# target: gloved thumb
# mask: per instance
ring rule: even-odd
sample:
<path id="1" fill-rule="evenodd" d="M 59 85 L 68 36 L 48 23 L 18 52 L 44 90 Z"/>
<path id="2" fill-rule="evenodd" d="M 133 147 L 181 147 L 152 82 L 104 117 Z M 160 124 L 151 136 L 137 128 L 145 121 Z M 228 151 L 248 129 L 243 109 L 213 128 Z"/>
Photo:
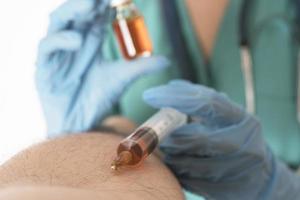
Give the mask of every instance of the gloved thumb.
<path id="1" fill-rule="evenodd" d="M 175 80 L 166 85 L 159 86 L 148 90 L 143 94 L 144 101 L 153 107 L 156 108 L 170 107 L 176 109 L 181 112 L 190 115 L 193 119 L 200 120 L 208 126 L 216 128 L 221 128 L 229 126 L 240 122 L 245 116 L 243 109 L 242 109 L 228 98 L 225 94 L 219 93 L 214 90 L 204 86 L 193 84 L 189 82 L 181 80 Z"/>

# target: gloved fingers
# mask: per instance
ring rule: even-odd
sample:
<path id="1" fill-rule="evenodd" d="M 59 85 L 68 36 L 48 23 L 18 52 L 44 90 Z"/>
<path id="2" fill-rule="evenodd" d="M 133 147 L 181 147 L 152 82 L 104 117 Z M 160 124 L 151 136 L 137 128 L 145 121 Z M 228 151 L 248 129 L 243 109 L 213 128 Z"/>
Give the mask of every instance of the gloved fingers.
<path id="1" fill-rule="evenodd" d="M 249 116 L 237 125 L 230 127 L 222 129 L 214 129 L 197 123 L 193 123 L 182 127 L 174 132 L 165 139 L 161 144 L 161 148 L 164 153 L 170 155 L 180 155 L 204 157 L 215 157 L 233 154 L 233 153 L 241 151 L 246 155 L 247 153 L 258 156 L 262 155 L 263 150 L 256 146 L 265 146 L 259 143 L 262 139 L 260 133 L 260 124 L 251 116 Z"/>
<path id="2" fill-rule="evenodd" d="M 211 89 L 200 86 L 199 87 L 185 81 L 173 81 L 168 84 L 149 89 L 143 93 L 143 97 L 146 103 L 155 108 L 171 107 L 176 109 L 180 111 L 193 117 L 202 117 L 205 119 L 210 113 L 213 109 L 213 105 L 214 101 L 213 99 L 215 94 Z"/>
<path id="3" fill-rule="evenodd" d="M 143 96 L 145 102 L 155 108 L 170 107 L 174 108 L 180 111 L 193 117 L 200 117 L 205 121 L 212 126 L 224 127 L 239 122 L 244 116 L 243 110 L 232 102 L 224 95 L 204 86 L 198 85 L 193 84 L 185 81 L 173 81 L 166 85 L 161 86 L 150 89 L 145 92 Z"/>
<path id="4" fill-rule="evenodd" d="M 84 38 L 80 34 L 75 31 L 65 31 L 59 32 L 45 38 L 40 44 L 39 53 L 37 63 L 38 66 L 48 66 L 49 63 L 53 64 L 50 70 L 53 71 L 55 67 L 59 69 L 60 76 L 57 72 L 56 75 L 56 79 L 63 80 L 66 85 L 70 82 L 74 82 L 74 80 L 78 80 L 83 73 L 88 70 L 91 65 L 101 59 L 101 48 L 106 31 L 104 28 L 100 28 L 95 25 L 92 28 Z M 56 64 L 69 63 L 71 64 L 64 64 L 64 66 L 72 66 L 70 67 L 57 67 L 55 63 L 55 59 L 57 59 Z M 54 57 L 53 55 L 58 52 L 61 55 Z M 92 30 L 97 29 L 96 32 Z"/>
<path id="5" fill-rule="evenodd" d="M 183 154 L 187 155 L 191 154 L 201 156 L 207 156 L 211 157 L 216 155 L 210 151 L 210 147 L 212 146 L 211 142 L 209 138 L 213 131 L 210 127 L 207 127 L 203 125 L 195 123 L 191 123 L 178 129 L 164 139 L 160 145 L 161 150 L 168 155 L 179 155 Z"/>
<path id="6" fill-rule="evenodd" d="M 39 47 L 39 51 L 37 61 L 37 65 L 40 66 L 46 66 L 46 64 L 49 60 L 51 55 L 56 52 L 59 51 L 75 51 L 79 49 L 81 47 L 82 43 L 82 38 L 80 34 L 76 32 L 72 31 L 63 31 L 47 37 L 41 41 Z"/>
<path id="7" fill-rule="evenodd" d="M 90 77 L 83 77 L 89 81 L 87 84 L 99 84 L 104 89 L 102 90 L 92 92 L 94 97 L 98 97 L 103 99 L 103 92 L 105 91 L 106 98 L 111 103 L 109 104 L 114 104 L 119 101 L 120 97 L 123 93 L 130 85 L 134 81 L 140 77 L 144 75 L 150 74 L 164 69 L 169 66 L 169 61 L 165 57 L 159 56 L 155 56 L 148 58 L 143 58 L 132 61 L 125 62 L 123 61 L 118 61 L 111 63 L 101 63 L 101 65 L 92 69 L 86 74 Z M 99 92 L 101 94 L 96 94 Z"/>
<path id="8" fill-rule="evenodd" d="M 231 144 L 233 143 L 225 144 L 226 148 L 223 149 L 223 146 L 226 141 L 222 142 L 222 136 L 217 135 L 217 132 L 211 128 L 197 123 L 193 123 L 182 127 L 175 131 L 169 136 L 163 140 L 160 146 L 161 150 L 167 155 L 177 156 L 184 155 L 188 157 L 190 156 L 194 157 L 203 158 L 209 158 L 216 157 L 230 153 L 237 150 L 235 146 Z M 227 137 L 231 137 L 228 134 Z"/>
<path id="9" fill-rule="evenodd" d="M 96 0 L 68 0 L 57 9 L 50 15 L 50 25 L 48 30 L 48 34 L 52 34 L 59 31 L 66 29 L 70 23 L 75 21 L 79 19 L 80 18 L 89 18 L 87 17 L 93 13 L 94 12 L 92 12 L 96 5 Z"/>
<path id="10" fill-rule="evenodd" d="M 87 71 L 89 70 L 90 66 L 94 66 L 98 67 L 99 65 L 98 61 L 102 59 L 101 49 L 105 32 L 105 30 L 100 31 L 99 29 L 97 34 L 92 33 L 94 32 L 89 32 L 89 33 L 85 38 L 81 45 L 80 49 L 73 58 L 76 58 L 76 62 L 74 62 L 71 68 L 66 70 L 64 74 L 64 78 L 65 82 L 66 83 L 70 81 L 71 82 L 78 79 L 81 76 Z"/>
<path id="11" fill-rule="evenodd" d="M 199 108 L 203 107 L 207 105 L 209 106 L 211 102 L 212 97 L 211 93 L 209 89 L 204 89 L 201 91 L 197 90 L 194 86 L 184 81 L 174 81 L 169 84 L 152 88 L 144 92 L 143 97 L 146 103 L 147 103 L 155 108 L 172 107 L 184 113 L 192 116 L 196 115 Z"/>
<path id="12" fill-rule="evenodd" d="M 251 158 L 250 154 L 246 155 L 240 154 L 236 154 L 238 155 L 233 155 L 217 157 L 201 157 L 189 155 L 185 155 L 175 156 L 169 155 L 165 156 L 164 161 L 176 175 L 177 178 L 181 181 L 186 178 L 187 179 L 197 179 L 198 184 L 200 180 L 204 180 L 214 182 L 219 180 L 226 181 L 235 180 L 239 178 L 242 174 L 247 173 L 251 170 L 254 175 L 256 170 L 263 165 L 265 164 L 259 160 Z"/>
<path id="13" fill-rule="evenodd" d="M 86 74 L 90 76 L 82 78 L 88 80 L 81 87 L 82 94 L 80 94 L 80 98 L 84 98 L 84 101 L 89 102 L 89 105 L 83 105 L 83 108 L 75 110 L 75 112 L 82 112 L 84 109 L 84 119 L 81 119 L 82 123 L 82 127 L 85 127 L 85 129 L 90 129 L 95 127 L 102 119 L 105 114 L 110 111 L 114 104 L 118 102 L 120 97 L 128 86 L 135 80 L 139 77 L 146 74 L 153 73 L 157 71 L 165 69 L 169 63 L 167 59 L 161 56 L 157 56 L 148 58 L 139 59 L 135 61 L 128 62 L 120 61 L 105 64 L 103 63 L 99 66 L 92 69 Z M 80 116 L 80 113 L 75 113 L 74 116 Z M 92 87 L 95 90 L 91 90 Z"/>

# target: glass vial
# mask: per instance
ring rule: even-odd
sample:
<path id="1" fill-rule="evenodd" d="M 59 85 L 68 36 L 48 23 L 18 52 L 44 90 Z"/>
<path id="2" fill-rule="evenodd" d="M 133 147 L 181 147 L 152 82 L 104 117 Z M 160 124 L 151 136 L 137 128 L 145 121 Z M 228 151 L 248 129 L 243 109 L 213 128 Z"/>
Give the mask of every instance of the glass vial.
<path id="1" fill-rule="evenodd" d="M 146 57 L 151 55 L 153 50 L 152 43 L 147 30 L 143 17 L 138 10 L 135 5 L 131 0 L 113 0 L 111 3 L 111 7 L 115 9 L 116 14 L 113 23 L 113 28 L 120 47 L 122 53 L 125 59 L 129 60 L 134 59 L 138 57 Z"/>

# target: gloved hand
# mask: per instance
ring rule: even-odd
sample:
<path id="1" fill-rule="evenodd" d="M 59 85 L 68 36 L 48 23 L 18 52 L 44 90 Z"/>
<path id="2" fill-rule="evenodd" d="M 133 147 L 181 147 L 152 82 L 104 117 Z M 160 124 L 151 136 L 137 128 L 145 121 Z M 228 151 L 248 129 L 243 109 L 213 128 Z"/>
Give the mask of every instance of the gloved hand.
<path id="1" fill-rule="evenodd" d="M 165 58 L 159 57 L 155 57 L 140 59 L 130 62 L 121 61 L 109 63 L 103 60 L 101 50 L 104 39 L 107 26 L 109 26 L 109 10 L 108 6 L 109 0 L 69 0 L 55 11 L 51 16 L 51 21 L 47 37 L 40 42 L 37 64 L 36 81 L 42 104 L 46 117 L 49 137 L 53 137 L 63 133 L 77 133 L 94 129 L 119 99 L 125 89 L 135 80 L 139 77 L 146 74 L 161 70 L 167 66 L 168 62 Z"/>
<path id="2" fill-rule="evenodd" d="M 300 199 L 300 179 L 294 174 L 283 164 L 279 161 L 275 159 L 271 152 L 263 140 L 259 121 L 254 117 L 248 114 L 241 108 L 229 100 L 228 97 L 204 86 L 196 85 L 183 81 L 173 81 L 166 85 L 148 90 L 144 94 L 145 101 L 150 105 L 156 108 L 171 107 L 189 115 L 193 119 L 191 123 L 177 130 L 164 140 L 161 146 L 162 151 L 166 154 L 165 161 L 178 178 L 184 188 L 193 192 L 204 196 L 209 199 L 236 200 L 275 200 L 280 199 L 291 200 Z"/>

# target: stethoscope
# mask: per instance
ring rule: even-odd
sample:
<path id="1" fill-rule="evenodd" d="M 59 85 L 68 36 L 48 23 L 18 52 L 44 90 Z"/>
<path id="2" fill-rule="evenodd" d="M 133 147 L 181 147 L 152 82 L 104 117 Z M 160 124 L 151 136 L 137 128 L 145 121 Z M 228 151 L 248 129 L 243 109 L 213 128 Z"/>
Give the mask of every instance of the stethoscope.
<path id="1" fill-rule="evenodd" d="M 246 33 L 248 33 L 246 19 L 247 18 L 251 1 L 249 0 L 244 0 L 241 11 L 240 24 L 240 33 L 241 55 L 241 63 L 244 80 L 245 86 L 245 96 L 246 108 L 247 112 L 252 113 L 250 114 L 255 114 L 256 110 L 256 99 L 255 92 L 254 75 L 252 59 L 251 54 L 249 48 L 249 38 Z M 298 54 L 297 69 L 297 74 L 298 72 L 297 79 L 296 103 L 297 119 L 298 123 L 300 124 L 300 54 Z M 297 7 L 298 18 L 297 20 L 300 27 L 300 0 L 295 0 L 296 7 Z M 259 26 L 261 27 L 265 26 L 269 21 L 269 19 L 263 23 Z M 287 19 L 283 16 L 275 16 L 285 21 Z"/>
<path id="2" fill-rule="evenodd" d="M 248 34 L 247 25 L 246 21 L 249 13 L 250 0 L 244 0 L 243 4 L 242 5 L 240 16 L 240 43 L 241 51 L 240 49 L 241 61 L 241 66 L 244 79 L 245 91 L 245 99 L 246 109 L 248 113 L 255 114 L 256 110 L 256 102 L 255 91 L 254 76 L 252 58 L 250 53 L 249 44 L 249 39 Z"/>
<path id="3" fill-rule="evenodd" d="M 297 74 L 298 72 L 297 78 L 298 76 L 297 83 L 297 118 L 299 125 L 300 123 L 300 55 L 298 52 L 297 68 Z M 297 9 L 298 13 L 297 11 L 297 23 L 299 28 L 300 26 L 300 0 L 295 0 L 295 5 Z M 300 29 L 297 30 L 299 33 Z"/>
<path id="4" fill-rule="evenodd" d="M 178 14 L 178 10 L 174 2 L 169 0 L 161 0 L 162 8 L 162 13 L 164 16 L 166 29 L 169 33 L 169 38 L 172 46 L 173 52 L 177 59 L 179 68 L 181 74 L 181 78 L 189 80 L 193 82 L 197 82 L 196 74 L 194 69 L 192 67 L 191 60 L 188 53 L 188 48 L 185 42 L 184 37 L 182 31 L 178 30 L 178 27 L 182 27 Z M 244 80 L 245 102 L 247 112 L 254 114 L 256 113 L 256 101 L 254 76 L 254 72 L 251 53 L 250 52 L 250 46 L 248 32 L 246 23 L 248 15 L 250 9 L 251 0 L 244 0 L 241 6 L 240 21 L 240 43 L 241 49 L 240 53 L 241 57 L 241 69 L 243 76 Z M 297 117 L 300 124 L 300 78 L 298 78 L 297 93 Z M 299 55 L 298 68 L 298 77 L 300 77 L 300 57 Z M 299 7 L 299 12 L 300 10 L 300 0 L 295 0 Z M 210 74 L 209 69 L 206 69 L 207 73 L 206 75 L 210 78 Z M 300 23 L 300 13 L 299 14 L 299 25 Z M 262 26 L 266 23 L 269 22 L 265 22 Z M 203 82 L 202 80 L 199 81 Z"/>

